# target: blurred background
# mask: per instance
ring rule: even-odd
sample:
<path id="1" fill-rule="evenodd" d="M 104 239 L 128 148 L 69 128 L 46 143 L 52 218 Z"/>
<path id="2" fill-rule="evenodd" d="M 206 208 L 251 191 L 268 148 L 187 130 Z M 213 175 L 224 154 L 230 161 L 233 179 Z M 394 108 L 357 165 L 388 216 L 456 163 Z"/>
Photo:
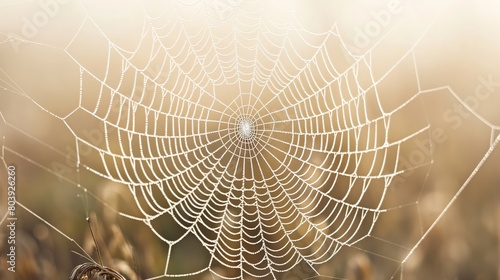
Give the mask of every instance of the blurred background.
<path id="1" fill-rule="evenodd" d="M 389 164 L 402 172 L 391 181 L 381 208 L 388 210 L 381 213 L 370 237 L 350 246 L 344 246 L 330 261 L 314 268 L 322 275 L 344 279 L 500 279 L 500 150 L 495 145 L 500 129 L 500 54 L 500 2 L 491 0 L 467 1 L 315 1 L 263 1 L 264 8 L 272 4 L 286 9 L 280 14 L 268 9 L 266 16 L 277 23 L 290 21 L 287 15 L 293 14 L 305 30 L 318 34 L 332 29 L 341 39 L 343 55 L 331 64 L 343 69 L 363 54 L 375 76 L 360 82 L 378 82 L 379 97 L 368 104 L 375 107 L 378 100 L 387 108 L 405 107 L 392 116 L 388 140 L 393 141 L 422 128 L 428 128 L 402 145 L 398 160 Z M 101 139 L 103 128 L 99 122 L 74 109 L 94 107 L 103 88 L 88 74 L 107 78 L 106 83 L 111 84 L 123 79 L 122 90 L 132 92 L 142 86 L 134 84 L 135 78 L 121 74 L 126 67 L 121 60 L 108 55 L 109 42 L 129 55 L 141 45 L 146 23 L 163 28 L 166 41 L 184 23 L 193 34 L 209 25 L 224 23 L 220 28 L 210 27 L 213 32 L 230 32 L 246 5 L 253 6 L 241 1 L 184 1 L 182 5 L 175 2 L 101 1 L 26 1 L 2 0 L 0 4 L 0 141 L 2 164 L 0 168 L 0 217 L 6 214 L 6 166 L 12 164 L 17 168 L 17 200 L 23 205 L 16 208 L 17 271 L 14 276 L 6 271 L 7 233 L 3 219 L 0 242 L 0 274 L 2 279 L 67 279 L 75 266 L 87 261 L 72 250 L 82 254 L 78 244 L 94 259 L 98 259 L 85 217 L 90 216 L 105 263 L 117 269 L 129 279 L 143 279 L 163 274 L 168 248 L 144 223 L 120 215 L 142 216 L 128 186 L 101 176 L 92 171 L 106 172 L 98 154 L 77 139 Z M 210 256 L 196 243 L 196 237 L 190 235 L 172 252 L 170 265 L 174 271 L 182 272 L 205 266 Z M 283 279 L 319 279 L 307 265 L 301 263 L 288 272 L 277 274 Z M 145 52 L 133 56 L 134 66 L 162 77 L 162 71 Z M 169 52 L 179 62 L 186 56 L 182 69 L 192 72 L 191 54 L 182 53 L 182 33 Z M 237 94 L 231 86 L 221 86 L 222 92 L 213 93 L 226 103 Z M 185 279 L 212 279 L 217 277 L 207 272 Z M 200 80 L 195 69 L 190 76 L 201 84 L 205 82 L 202 74 Z M 430 232 L 422 237 L 440 214 L 444 214 Z M 197 13 L 207 14 L 208 20 L 196 22 Z M 307 56 L 310 51 L 305 44 L 299 45 Z M 488 159 L 476 170 L 477 165 L 486 155 Z M 450 208 L 444 208 L 456 197 Z"/>

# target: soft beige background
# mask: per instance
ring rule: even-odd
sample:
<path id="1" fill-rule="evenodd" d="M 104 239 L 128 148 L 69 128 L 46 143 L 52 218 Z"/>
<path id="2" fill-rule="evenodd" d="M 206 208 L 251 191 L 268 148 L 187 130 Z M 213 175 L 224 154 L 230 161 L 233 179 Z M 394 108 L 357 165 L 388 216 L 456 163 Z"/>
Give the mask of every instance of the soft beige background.
<path id="1" fill-rule="evenodd" d="M 372 62 L 374 71 L 379 74 L 384 73 L 424 34 L 411 56 L 381 83 L 382 101 L 388 106 L 398 106 L 417 92 L 415 65 L 418 69 L 421 90 L 425 91 L 414 104 L 394 117 L 393 138 L 429 124 L 429 134 L 421 135 L 404 147 L 399 168 L 411 170 L 394 179 L 384 204 L 389 211 L 381 215 L 374 231 L 375 238 L 364 240 L 353 248 L 345 248 L 329 262 L 317 268 L 321 274 L 350 279 L 467 279 L 500 279 L 500 175 L 499 171 L 500 155 L 498 146 L 431 232 L 422 240 L 422 235 L 456 194 L 490 147 L 498 132 L 491 128 L 500 125 L 500 52 L 500 2 L 491 0 L 469 1 L 321 1 L 313 3 L 305 1 L 277 1 L 282 5 L 296 10 L 298 19 L 309 29 L 319 32 L 329 29 L 335 21 L 349 50 L 361 54 L 374 47 Z M 57 116 L 65 116 L 79 105 L 79 66 L 63 51 L 81 26 L 84 31 L 67 51 L 75 56 L 77 61 L 98 72 L 106 54 L 93 29 L 81 24 L 87 14 L 110 36 L 111 40 L 125 49 L 134 48 L 141 31 L 144 13 L 135 3 L 88 1 L 84 3 L 58 1 L 59 11 L 34 33 L 23 30 L 27 20 L 41 10 L 40 1 L 1 1 L 0 9 L 0 135 L 2 163 L 16 165 L 18 178 L 17 198 L 25 206 L 48 222 L 44 222 L 18 206 L 17 250 L 18 254 L 16 279 L 66 279 L 72 268 L 85 260 L 70 251 L 79 249 L 63 233 L 85 248 L 96 259 L 85 218 L 89 212 L 96 213 L 95 222 L 101 236 L 99 241 L 108 263 L 114 258 L 113 265 L 131 277 L 148 277 L 163 273 L 166 247 L 145 225 L 117 216 L 114 210 L 138 213 L 127 187 L 104 179 L 84 169 L 65 168 L 63 178 L 56 176 L 54 162 L 62 163 L 63 168 L 75 165 L 67 158 L 75 158 L 75 137 Z M 176 252 L 174 265 L 181 271 L 190 269 L 190 263 L 203 263 L 207 256 L 189 244 L 189 238 L 182 250 Z M 359 31 L 375 20 L 374 13 L 395 8 L 398 12 L 390 14 L 390 20 L 361 45 L 356 40 Z M 68 122 L 77 133 L 95 125 L 77 117 Z M 300 278 L 312 275 L 310 268 L 299 266 L 286 276 Z M 1 276 L 5 272 L 5 231 L 1 230 Z M 5 213 L 5 167 L 2 168 L 1 214 Z M 420 244 L 404 265 L 402 274 L 400 264 L 410 250 L 421 239 Z M 410 162 L 414 150 L 423 156 L 421 163 Z M 98 166 L 97 158 L 91 155 L 83 160 L 90 165 Z M 490 88 L 483 86 L 479 96 L 476 92 L 487 80 L 493 81 Z M 417 143 L 432 143 L 432 152 Z M 147 5 L 151 12 L 158 3 Z M 79 185 L 89 189 L 86 196 Z M 13 37 L 30 42 L 11 41 Z"/>

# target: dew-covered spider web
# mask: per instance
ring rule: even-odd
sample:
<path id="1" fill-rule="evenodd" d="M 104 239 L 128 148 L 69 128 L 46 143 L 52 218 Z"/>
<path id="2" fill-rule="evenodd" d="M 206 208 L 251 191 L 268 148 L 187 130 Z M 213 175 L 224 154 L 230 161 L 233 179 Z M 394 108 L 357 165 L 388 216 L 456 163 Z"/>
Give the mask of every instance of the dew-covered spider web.
<path id="1" fill-rule="evenodd" d="M 84 219 L 91 211 L 98 225 L 108 264 L 132 279 L 324 279 L 425 279 L 499 276 L 500 213 L 498 184 L 499 100 L 500 73 L 493 67 L 495 39 L 481 38 L 489 44 L 459 46 L 477 33 L 446 34 L 464 11 L 456 7 L 459 1 L 443 2 L 382 1 L 363 3 L 210 0 L 109 2 L 52 1 L 7 3 L 1 4 L 0 73 L 0 116 L 2 175 L 12 163 L 17 168 L 18 275 L 29 275 L 28 260 L 39 268 L 38 275 L 68 276 L 73 267 L 86 260 L 74 253 L 95 257 Z M 494 15 L 480 2 L 474 6 L 477 14 Z M 2 224 L 7 223 L 7 210 L 2 206 Z"/>

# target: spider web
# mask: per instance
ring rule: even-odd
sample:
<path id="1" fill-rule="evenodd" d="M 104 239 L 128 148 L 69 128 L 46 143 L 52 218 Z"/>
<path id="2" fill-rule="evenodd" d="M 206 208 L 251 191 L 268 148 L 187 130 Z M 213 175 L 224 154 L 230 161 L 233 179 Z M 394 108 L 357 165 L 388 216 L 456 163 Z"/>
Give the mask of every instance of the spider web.
<path id="1" fill-rule="evenodd" d="M 300 9 L 265 1 L 171 1 L 164 3 L 142 2 L 126 7 L 112 5 L 103 8 L 94 3 L 59 4 L 57 11 L 72 10 L 73 20 L 54 18 L 71 22 L 63 37 L 46 42 L 5 33 L 4 47 L 31 45 L 46 57 L 31 58 L 40 61 L 33 71 L 43 76 L 43 66 L 53 63 L 58 69 L 33 86 L 9 65 L 0 68 L 6 104 L 1 113 L 3 124 L 2 158 L 6 166 L 21 159 L 55 176 L 73 191 L 87 193 L 102 207 L 110 209 L 128 222 L 144 228 L 164 246 L 160 269 L 145 277 L 149 279 L 176 277 L 211 277 L 229 279 L 311 277 L 319 276 L 346 277 L 333 263 L 353 250 L 391 264 L 392 268 L 382 273 L 386 277 L 404 278 L 404 268 L 493 152 L 500 139 L 494 118 L 479 112 L 448 85 L 429 86 L 421 81 L 418 47 L 432 25 L 432 19 L 414 27 L 413 34 L 390 54 L 379 49 L 387 37 L 409 26 L 410 20 L 391 25 L 392 29 L 365 49 L 356 48 L 343 37 L 338 21 L 318 27 L 297 17 Z M 423 196 L 436 169 L 435 145 L 439 137 L 428 97 L 443 91 L 462 107 L 488 134 L 488 142 L 475 156 L 475 166 L 458 178 L 437 211 L 424 217 Z M 48 121 L 58 123 L 65 136 L 55 140 L 18 124 L 9 107 L 29 100 L 31 110 L 43 112 Z M 38 210 L 35 202 L 27 203 L 19 196 L 19 205 L 48 226 L 72 242 L 64 227 Z M 114 189 L 128 189 L 126 205 L 113 205 L 94 183 L 99 179 L 111 182 Z M 47 162 L 43 155 L 27 154 L 15 144 L 13 135 L 20 135 L 61 159 Z M 70 83 L 59 93 L 51 94 L 64 102 L 43 97 L 56 71 Z M 190 247 L 191 254 L 207 254 L 198 263 L 178 265 L 189 260 L 178 252 Z M 405 215 L 412 216 L 412 229 L 391 226 L 391 221 Z M 17 68 L 26 69 L 33 64 L 26 59 L 18 59 Z M 407 232 L 408 238 L 390 236 L 397 230 Z M 113 30 L 110 23 L 121 26 Z M 492 81 L 491 75 L 482 80 Z M 389 233 L 380 229 L 390 227 Z"/>

